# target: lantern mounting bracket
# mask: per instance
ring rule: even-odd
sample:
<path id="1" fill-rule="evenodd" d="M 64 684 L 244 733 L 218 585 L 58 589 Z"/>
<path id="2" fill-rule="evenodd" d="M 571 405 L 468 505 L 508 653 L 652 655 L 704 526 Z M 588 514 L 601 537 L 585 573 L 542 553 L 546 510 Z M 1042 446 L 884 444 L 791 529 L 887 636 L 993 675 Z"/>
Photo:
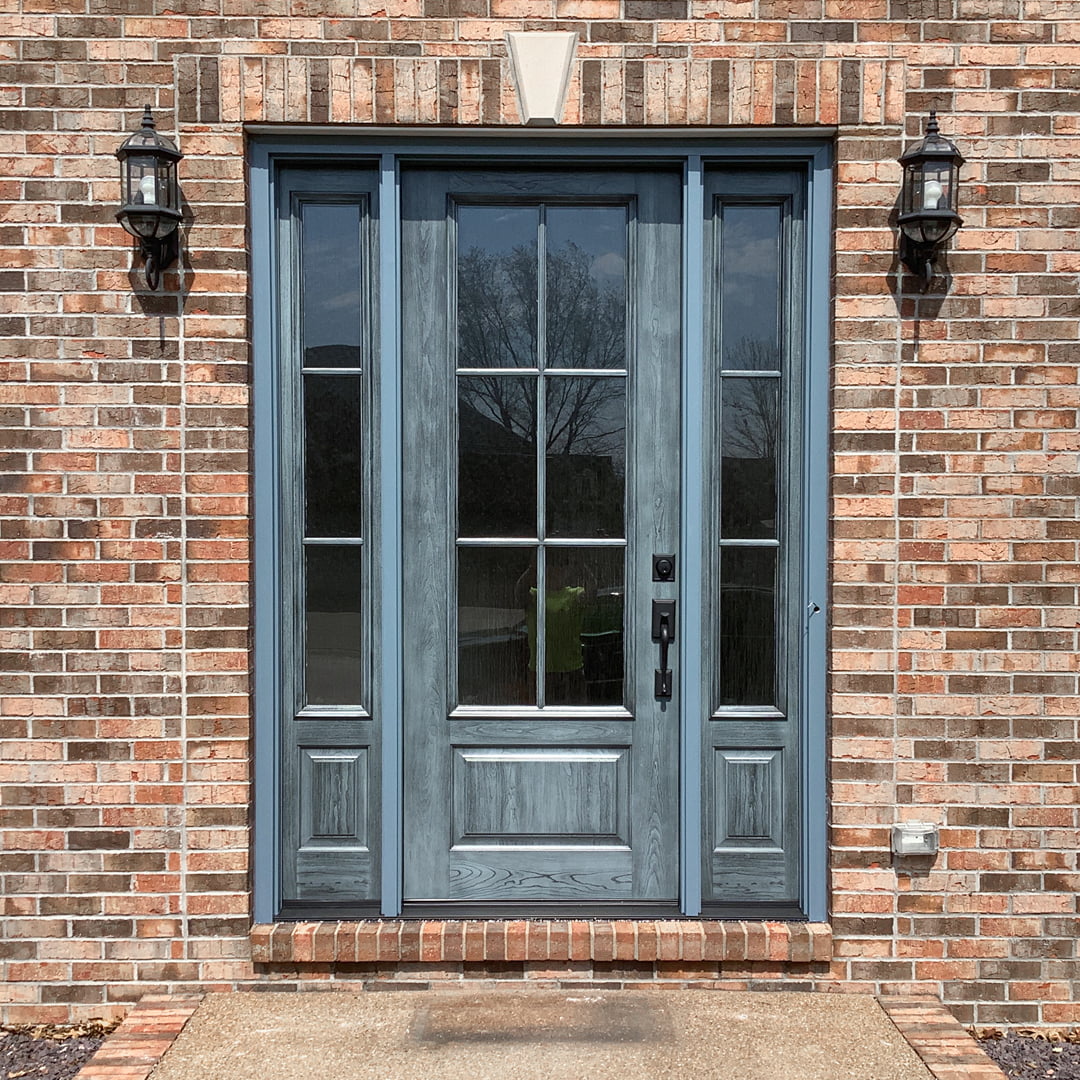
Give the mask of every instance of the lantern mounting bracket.
<path id="1" fill-rule="evenodd" d="M 180 253 L 178 232 L 174 231 L 161 239 L 153 239 L 139 238 L 140 254 L 144 262 L 144 277 L 148 288 L 153 292 L 159 288 L 161 272 L 176 262 Z"/>

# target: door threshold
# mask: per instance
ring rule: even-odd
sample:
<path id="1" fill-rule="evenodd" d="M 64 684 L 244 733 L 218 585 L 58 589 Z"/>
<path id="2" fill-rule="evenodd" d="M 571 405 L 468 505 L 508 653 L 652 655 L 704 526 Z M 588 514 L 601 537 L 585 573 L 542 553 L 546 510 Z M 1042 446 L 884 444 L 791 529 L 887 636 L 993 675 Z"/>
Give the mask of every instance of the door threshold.
<path id="1" fill-rule="evenodd" d="M 564 901 L 545 901 L 525 902 L 417 900 L 403 902 L 402 919 L 427 919 L 503 920 L 538 919 L 572 920 L 579 919 L 678 919 L 682 916 L 677 901 L 655 902 L 629 900 L 590 904 L 582 904 Z"/>

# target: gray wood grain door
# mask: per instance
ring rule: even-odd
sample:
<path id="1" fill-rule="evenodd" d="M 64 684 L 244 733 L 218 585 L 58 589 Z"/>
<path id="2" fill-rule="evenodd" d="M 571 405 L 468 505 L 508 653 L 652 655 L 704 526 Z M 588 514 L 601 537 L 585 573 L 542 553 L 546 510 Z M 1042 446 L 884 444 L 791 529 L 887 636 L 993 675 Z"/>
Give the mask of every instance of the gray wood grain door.
<path id="1" fill-rule="evenodd" d="M 547 904 L 588 911 L 619 904 L 675 905 L 678 891 L 678 641 L 672 645 L 673 697 L 657 697 L 654 672 L 660 658 L 650 619 L 653 599 L 677 598 L 678 582 L 653 582 L 653 554 L 678 551 L 681 260 L 680 175 L 674 172 L 413 169 L 402 174 L 404 658 L 404 897 L 408 903 L 545 910 Z"/>

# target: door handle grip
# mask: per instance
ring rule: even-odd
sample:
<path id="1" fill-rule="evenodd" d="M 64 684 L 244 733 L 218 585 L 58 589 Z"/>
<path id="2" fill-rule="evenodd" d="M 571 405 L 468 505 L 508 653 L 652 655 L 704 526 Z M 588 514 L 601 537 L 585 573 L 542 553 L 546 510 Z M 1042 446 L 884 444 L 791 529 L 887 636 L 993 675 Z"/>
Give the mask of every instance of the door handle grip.
<path id="1" fill-rule="evenodd" d="M 659 667 L 655 672 L 655 697 L 669 700 L 672 696 L 672 674 L 669 664 L 669 648 L 674 636 L 675 600 L 654 600 L 652 609 L 653 637 L 659 644 Z"/>

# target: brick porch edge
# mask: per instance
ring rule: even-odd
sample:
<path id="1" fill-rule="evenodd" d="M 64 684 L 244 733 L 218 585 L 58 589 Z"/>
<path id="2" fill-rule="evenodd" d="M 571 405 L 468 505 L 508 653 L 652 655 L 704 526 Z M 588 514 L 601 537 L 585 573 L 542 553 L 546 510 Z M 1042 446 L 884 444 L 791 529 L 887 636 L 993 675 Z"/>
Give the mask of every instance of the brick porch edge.
<path id="1" fill-rule="evenodd" d="M 1005 1075 L 937 998 L 928 996 L 879 996 L 878 1001 L 893 1023 L 937 1080 L 1006 1080 Z"/>
<path id="2" fill-rule="evenodd" d="M 146 1080 L 202 1001 L 202 995 L 147 995 L 138 1002 L 115 1031 L 111 1033 L 87 1064 L 76 1075 L 75 1080 Z"/>
<path id="3" fill-rule="evenodd" d="M 703 920 L 465 920 L 461 921 L 373 920 L 356 922 L 303 922 L 253 925 L 251 932 L 252 960 L 260 964 L 337 963 L 444 963 L 558 961 L 715 962 L 756 961 L 806 963 L 830 961 L 832 954 L 832 933 L 830 924 Z"/>
<path id="4" fill-rule="evenodd" d="M 146 1080 L 179 1034 L 201 1001 L 202 996 L 146 996 L 138 1003 L 74 1080 Z M 935 997 L 878 997 L 879 1002 L 896 1027 L 937 1080 L 1004 1080 L 1004 1075 L 982 1051 L 964 1029 Z"/>

